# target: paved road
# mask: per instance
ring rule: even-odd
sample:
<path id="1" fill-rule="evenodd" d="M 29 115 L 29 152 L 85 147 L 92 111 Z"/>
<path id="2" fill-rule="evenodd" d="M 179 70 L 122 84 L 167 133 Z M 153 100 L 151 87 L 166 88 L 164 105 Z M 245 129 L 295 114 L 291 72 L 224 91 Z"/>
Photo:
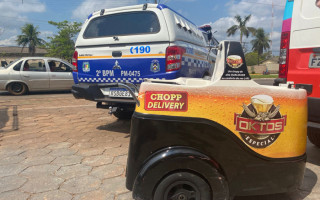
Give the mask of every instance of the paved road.
<path id="1" fill-rule="evenodd" d="M 82 100 L 75 100 L 70 93 L 40 93 L 17 97 L 2 93 L 0 97 L 0 200 L 84 200 L 89 199 L 102 200 L 131 200 L 131 193 L 125 189 L 125 171 L 129 138 L 130 121 L 121 121 L 112 116 L 108 115 L 106 110 L 96 109 L 94 103 Z M 320 174 L 320 149 L 308 144 L 308 160 L 304 183 L 299 190 L 293 193 L 250 197 L 236 197 L 236 200 L 254 200 L 258 199 L 265 200 L 316 200 L 320 199 L 320 183 L 317 178 Z"/>

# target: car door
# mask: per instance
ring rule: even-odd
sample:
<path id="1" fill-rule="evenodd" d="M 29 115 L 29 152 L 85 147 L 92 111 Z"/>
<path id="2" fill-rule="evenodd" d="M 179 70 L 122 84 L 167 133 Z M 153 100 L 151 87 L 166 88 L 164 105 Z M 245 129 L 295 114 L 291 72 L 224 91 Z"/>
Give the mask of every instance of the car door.
<path id="1" fill-rule="evenodd" d="M 64 62 L 59 60 L 48 60 L 48 65 L 50 70 L 49 74 L 50 80 L 50 89 L 55 90 L 55 89 L 59 90 L 66 89 L 71 89 L 72 85 L 73 85 L 72 68 L 71 66 Z"/>
<path id="2" fill-rule="evenodd" d="M 21 79 L 26 83 L 27 83 L 29 90 L 42 90 L 49 89 L 49 74 L 46 67 L 45 62 L 43 59 L 31 58 L 24 61 L 22 70 L 20 73 Z"/>

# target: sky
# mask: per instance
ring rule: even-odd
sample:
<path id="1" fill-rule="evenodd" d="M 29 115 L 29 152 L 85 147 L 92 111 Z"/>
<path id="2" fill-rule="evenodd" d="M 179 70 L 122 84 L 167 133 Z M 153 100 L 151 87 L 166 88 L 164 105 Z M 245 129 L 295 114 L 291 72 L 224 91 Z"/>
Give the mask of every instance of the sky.
<path id="1" fill-rule="evenodd" d="M 276 56 L 279 52 L 280 40 L 282 21 L 285 3 L 285 0 L 157 0 L 163 3 L 175 10 L 194 23 L 199 26 L 206 24 L 211 24 L 213 31 L 217 31 L 214 35 L 219 41 L 224 40 L 240 40 L 239 31 L 235 36 L 227 37 L 226 30 L 235 24 L 234 16 L 239 15 L 243 17 L 252 14 L 251 20 L 248 22 L 248 26 L 259 28 L 264 28 L 267 33 L 272 33 L 272 50 Z M 20 28 L 27 23 L 31 23 L 36 26 L 41 33 L 40 37 L 44 39 L 57 33 L 57 29 L 47 22 L 52 21 L 58 22 L 66 20 L 71 21 L 84 22 L 88 15 L 93 12 L 105 8 L 111 8 L 123 6 L 147 3 L 153 3 L 155 0 L 0 0 L 0 46 L 18 46 L 15 42 L 17 35 L 21 34 Z M 244 38 L 244 42 L 250 42 L 252 37 Z M 272 17 L 272 1 L 274 5 L 274 17 Z M 274 25 L 273 32 L 271 28 L 273 22 Z M 247 49 L 251 50 L 250 44 Z"/>

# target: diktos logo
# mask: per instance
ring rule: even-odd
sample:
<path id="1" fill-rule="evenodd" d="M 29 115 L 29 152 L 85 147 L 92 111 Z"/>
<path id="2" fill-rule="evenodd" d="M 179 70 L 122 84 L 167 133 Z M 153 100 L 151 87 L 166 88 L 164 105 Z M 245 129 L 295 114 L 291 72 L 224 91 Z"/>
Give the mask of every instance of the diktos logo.
<path id="1" fill-rule="evenodd" d="M 279 136 L 281 132 L 283 132 L 286 125 L 286 121 L 287 117 L 281 115 L 280 110 L 280 106 L 274 106 L 273 99 L 271 96 L 265 95 L 256 95 L 251 98 L 251 104 L 247 105 L 243 104 L 244 111 L 240 114 L 235 113 L 234 122 L 236 126 L 236 130 L 239 131 L 242 138 L 246 143 L 252 147 L 257 148 L 265 148 L 269 146 L 274 143 Z"/>

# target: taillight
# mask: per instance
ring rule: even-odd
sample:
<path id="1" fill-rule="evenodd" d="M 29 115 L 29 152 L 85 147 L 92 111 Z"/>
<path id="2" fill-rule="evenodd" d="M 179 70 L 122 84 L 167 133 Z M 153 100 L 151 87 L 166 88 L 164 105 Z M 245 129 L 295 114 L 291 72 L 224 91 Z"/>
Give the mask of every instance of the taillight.
<path id="1" fill-rule="evenodd" d="M 175 71 L 180 69 L 181 67 L 182 59 L 184 52 L 185 54 L 185 49 L 181 47 L 177 46 L 168 46 L 166 50 L 166 70 L 167 72 L 171 71 Z"/>
<path id="2" fill-rule="evenodd" d="M 78 72 L 78 53 L 79 52 L 75 51 L 72 58 L 72 64 L 74 67 L 73 71 L 76 72 Z"/>
<path id="3" fill-rule="evenodd" d="M 290 32 L 283 32 L 281 36 L 280 54 L 279 61 L 279 78 L 287 78 L 288 69 L 289 55 L 290 36 Z"/>

